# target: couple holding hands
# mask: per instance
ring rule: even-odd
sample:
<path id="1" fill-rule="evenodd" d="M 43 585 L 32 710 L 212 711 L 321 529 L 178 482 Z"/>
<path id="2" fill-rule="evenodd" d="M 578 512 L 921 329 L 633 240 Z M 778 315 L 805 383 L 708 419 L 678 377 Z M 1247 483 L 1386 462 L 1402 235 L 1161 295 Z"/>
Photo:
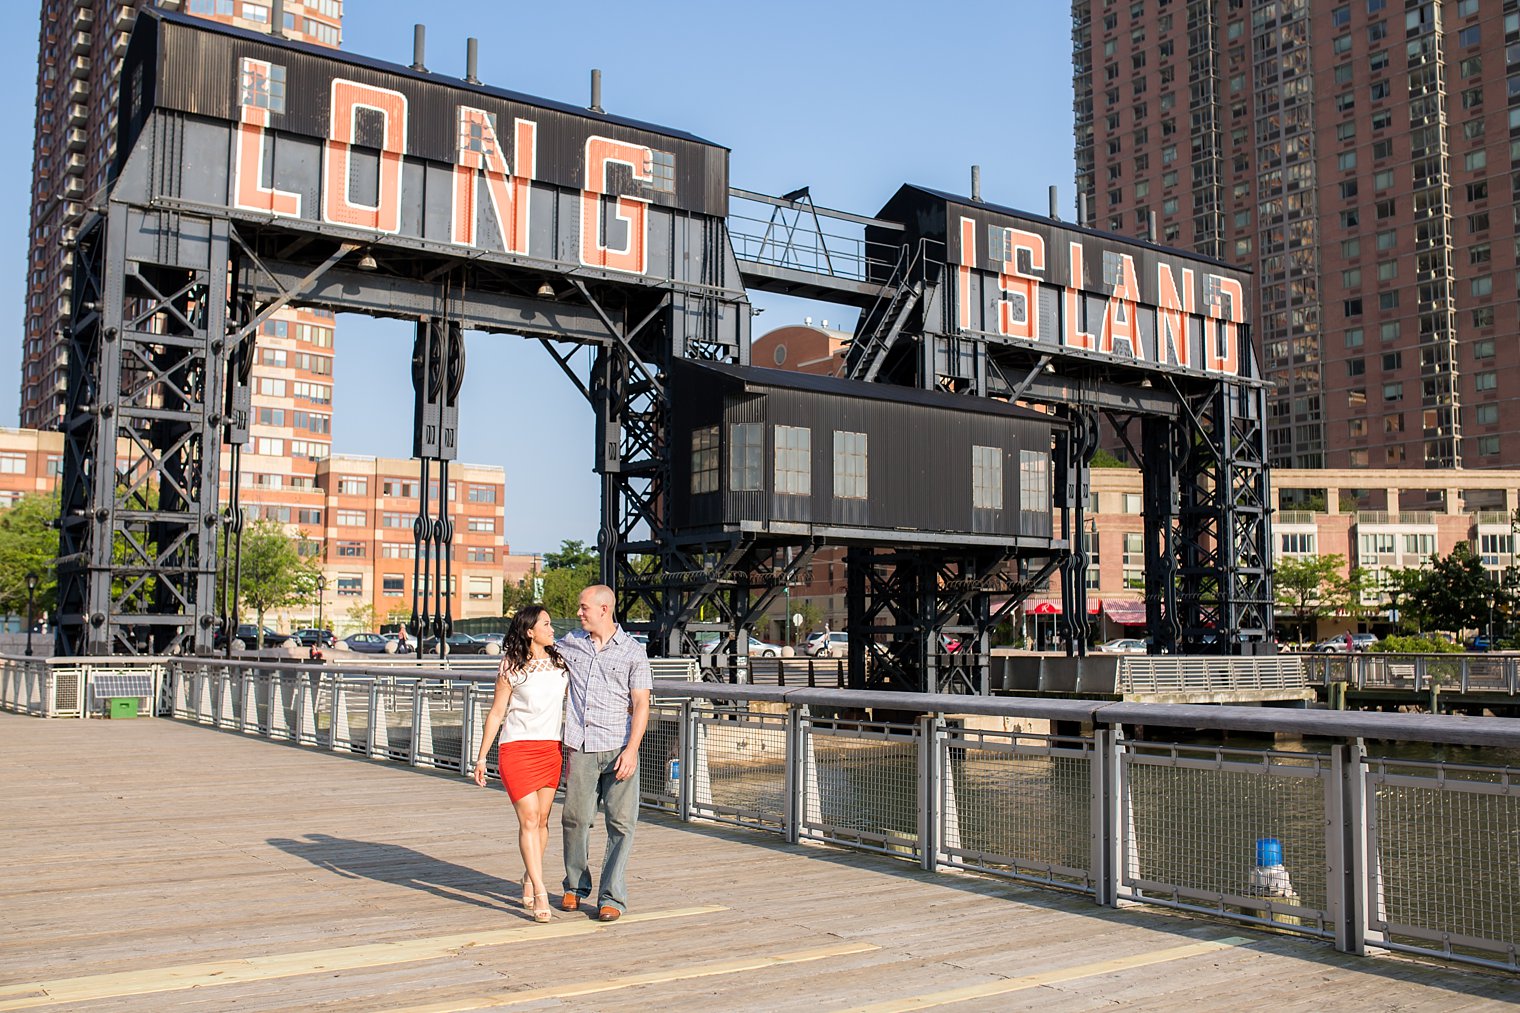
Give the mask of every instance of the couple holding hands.
<path id="1" fill-rule="evenodd" d="M 550 811 L 563 766 L 568 765 L 562 821 L 565 874 L 560 909 L 573 912 L 590 899 L 592 882 L 588 859 L 590 829 L 599 803 L 605 810 L 608 842 L 597 894 L 597 918 L 614 922 L 626 909 L 626 871 L 639 805 L 638 750 L 648 723 L 652 680 L 646 650 L 615 623 L 615 593 L 606 585 L 594 585 L 581 592 L 577 614 L 583 630 L 556 641 L 548 611 L 540 605 L 525 606 L 513 617 L 503 645 L 503 656 L 472 777 L 478 786 L 486 783 L 486 756 L 500 729 L 499 772 L 519 820 L 519 844 L 525 867 L 522 900 L 537 922 L 549 922 L 551 910 L 543 869 Z"/>

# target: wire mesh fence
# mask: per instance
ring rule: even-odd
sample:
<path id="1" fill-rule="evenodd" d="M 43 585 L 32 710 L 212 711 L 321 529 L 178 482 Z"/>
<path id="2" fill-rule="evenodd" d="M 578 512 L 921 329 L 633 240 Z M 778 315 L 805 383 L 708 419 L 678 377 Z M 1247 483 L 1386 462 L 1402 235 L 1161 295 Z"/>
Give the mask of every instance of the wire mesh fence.
<path id="1" fill-rule="evenodd" d="M 1520 969 L 1520 771 L 1507 768 L 1370 759 L 1365 762 L 1369 822 L 1369 929 L 1382 935 L 1385 944 Z"/>
<path id="2" fill-rule="evenodd" d="M 1329 756 L 1157 743 L 1124 743 L 1121 753 L 1120 823 L 1122 887 L 1130 899 L 1197 909 L 1234 917 L 1275 922 L 1319 934 L 1333 934 L 1326 884 L 1326 792 L 1333 773 Z"/>
<path id="3" fill-rule="evenodd" d="M 679 805 L 679 792 L 682 708 L 679 704 L 652 704 L 646 731 L 639 750 L 639 770 L 641 803 L 646 806 L 674 812 Z"/>
<path id="4" fill-rule="evenodd" d="M 945 864 L 1092 892 L 1096 891 L 1091 830 L 1096 794 L 1094 771 L 1097 756 L 1093 738 L 1025 734 L 1016 732 L 951 727 L 939 737 L 940 842 L 941 860 Z"/>
<path id="5" fill-rule="evenodd" d="M 921 800 L 919 770 L 920 731 L 917 725 L 804 718 L 801 723 L 803 757 L 799 758 L 802 799 L 799 836 L 910 857 L 919 857 Z"/>
<path id="6" fill-rule="evenodd" d="M 784 710 L 777 708 L 762 709 L 747 702 L 717 704 L 696 703 L 692 729 L 691 812 L 710 819 L 770 830 L 782 830 L 787 817 L 787 720 Z"/>

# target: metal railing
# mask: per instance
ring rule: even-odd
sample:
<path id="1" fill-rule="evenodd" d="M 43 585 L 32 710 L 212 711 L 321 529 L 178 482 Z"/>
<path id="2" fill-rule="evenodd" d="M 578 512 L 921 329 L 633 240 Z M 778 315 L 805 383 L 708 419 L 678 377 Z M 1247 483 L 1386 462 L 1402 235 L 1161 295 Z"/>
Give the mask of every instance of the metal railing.
<path id="1" fill-rule="evenodd" d="M 1487 693 L 1511 696 L 1520 695 L 1520 655 L 1501 653 L 1398 654 L 1371 652 L 1349 654 L 1306 654 L 1293 656 L 1302 660 L 1308 684 L 1318 686 L 1344 684 L 1346 688 L 1358 690 L 1403 690 L 1415 692 Z"/>
<path id="2" fill-rule="evenodd" d="M 150 713 L 156 710 L 161 696 L 166 659 L 117 657 L 104 658 L 74 657 L 47 658 L 0 655 L 0 709 L 42 717 L 65 718 L 86 718 L 103 713 L 106 698 L 96 692 L 97 677 L 127 675 L 146 676 L 150 695 L 139 697 L 141 708 Z"/>
<path id="3" fill-rule="evenodd" d="M 1520 749 L 1520 725 L 1508 719 L 999 697 L 995 698 L 661 681 L 641 749 L 641 801 L 683 820 L 712 820 L 814 842 L 902 857 L 927 869 L 958 868 L 1081 893 L 1108 907 L 1132 902 L 1175 908 L 1324 939 L 1357 954 L 1374 945 L 1520 971 L 1520 877 L 1514 876 L 1520 838 L 1520 769 L 1493 764 L 1408 758 L 1383 742 Z M 165 705 L 179 719 L 294 744 L 464 774 L 476 752 L 491 689 L 488 677 L 441 678 L 362 669 L 176 659 L 167 663 Z M 1313 746 L 1257 748 L 1131 738 L 1135 728 L 1296 734 Z"/>

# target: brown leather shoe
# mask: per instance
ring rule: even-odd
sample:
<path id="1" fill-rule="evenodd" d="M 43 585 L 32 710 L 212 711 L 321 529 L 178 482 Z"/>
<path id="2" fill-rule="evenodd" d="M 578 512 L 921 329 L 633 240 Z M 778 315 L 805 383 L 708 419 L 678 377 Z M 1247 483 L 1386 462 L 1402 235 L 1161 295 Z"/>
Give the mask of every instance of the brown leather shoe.
<path id="1" fill-rule="evenodd" d="M 601 906 L 599 910 L 599 921 L 604 922 L 612 922 L 617 920 L 620 916 L 622 912 L 617 908 L 610 906 Z"/>
<path id="2" fill-rule="evenodd" d="M 571 912 L 575 911 L 579 908 L 580 898 L 574 892 L 566 892 L 563 896 L 559 906 L 562 911 Z"/>

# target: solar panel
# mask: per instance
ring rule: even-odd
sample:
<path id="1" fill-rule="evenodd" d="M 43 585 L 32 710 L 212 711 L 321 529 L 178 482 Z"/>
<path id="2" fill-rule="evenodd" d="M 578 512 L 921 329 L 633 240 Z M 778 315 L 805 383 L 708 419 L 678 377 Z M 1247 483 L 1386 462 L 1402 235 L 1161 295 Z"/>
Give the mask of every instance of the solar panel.
<path id="1" fill-rule="evenodd" d="M 140 673 L 96 673 L 91 680 L 94 695 L 97 700 L 116 698 L 148 698 L 152 693 L 151 679 L 148 675 Z"/>

